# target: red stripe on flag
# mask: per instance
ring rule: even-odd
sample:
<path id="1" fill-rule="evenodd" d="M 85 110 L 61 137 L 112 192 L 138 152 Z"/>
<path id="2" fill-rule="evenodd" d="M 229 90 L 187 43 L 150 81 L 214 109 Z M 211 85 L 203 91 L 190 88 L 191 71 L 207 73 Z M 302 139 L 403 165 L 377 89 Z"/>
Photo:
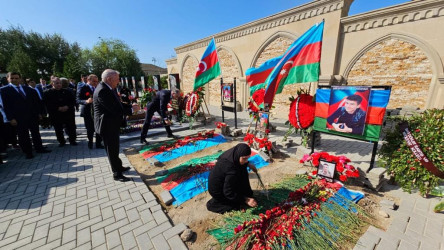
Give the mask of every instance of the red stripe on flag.
<path id="1" fill-rule="evenodd" d="M 368 114 L 366 120 L 366 124 L 381 125 L 382 125 L 386 109 L 387 108 L 375 107 L 370 107 L 372 106 L 368 107 Z"/>
<path id="2" fill-rule="evenodd" d="M 215 49 L 213 52 L 206 57 L 201 60 L 198 67 L 199 68 L 196 74 L 195 78 L 196 78 L 206 71 L 208 70 L 215 65 L 218 61 L 217 53 Z M 201 62 L 205 62 L 206 66 L 205 68 L 205 65 Z"/>
<path id="3" fill-rule="evenodd" d="M 327 103 L 321 103 L 317 102 L 316 104 L 315 115 L 316 117 L 327 118 L 328 116 L 328 112 L 329 104 Z"/>
<path id="4" fill-rule="evenodd" d="M 246 80 L 250 87 L 255 86 L 255 85 L 264 83 L 266 79 L 273 69 L 274 68 L 269 68 L 271 69 L 268 69 L 259 73 L 254 74 L 250 75 L 247 75 Z"/>
<path id="5" fill-rule="evenodd" d="M 315 63 L 320 61 L 320 57 L 322 42 L 320 41 L 315 43 L 309 44 L 302 48 L 300 52 L 293 58 L 295 59 L 289 59 L 295 62 L 293 62 L 293 67 L 303 65 Z"/>

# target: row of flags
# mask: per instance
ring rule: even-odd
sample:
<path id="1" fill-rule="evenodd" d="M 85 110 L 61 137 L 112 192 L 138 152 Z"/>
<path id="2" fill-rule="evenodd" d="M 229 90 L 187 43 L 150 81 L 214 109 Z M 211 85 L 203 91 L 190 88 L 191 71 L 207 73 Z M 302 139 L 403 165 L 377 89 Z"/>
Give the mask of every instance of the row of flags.
<path id="1" fill-rule="evenodd" d="M 324 25 L 324 21 L 314 25 L 288 47 L 284 54 L 268 60 L 256 68 L 251 68 L 246 71 L 246 80 L 250 87 L 250 95 L 252 96 L 255 91 L 265 88 L 264 102 L 271 108 L 275 94 L 281 93 L 285 85 L 300 83 L 315 82 L 319 80 L 321 51 Z M 198 89 L 221 74 L 220 64 L 217 54 L 215 42 L 213 37 L 204 53 L 197 69 L 194 84 L 194 90 Z"/>

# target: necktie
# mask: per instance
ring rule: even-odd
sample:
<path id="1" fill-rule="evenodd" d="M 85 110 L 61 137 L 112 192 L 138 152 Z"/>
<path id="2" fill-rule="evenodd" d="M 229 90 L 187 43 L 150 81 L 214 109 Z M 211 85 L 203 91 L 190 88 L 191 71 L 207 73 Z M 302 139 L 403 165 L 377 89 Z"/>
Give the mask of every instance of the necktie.
<path id="1" fill-rule="evenodd" d="M 94 94 L 95 88 L 96 87 L 92 87 L 92 90 Z"/>
<path id="2" fill-rule="evenodd" d="M 25 99 L 26 99 L 26 95 L 24 93 L 20 88 L 20 87 L 17 86 L 16 88 L 17 88 L 19 94 Z"/>

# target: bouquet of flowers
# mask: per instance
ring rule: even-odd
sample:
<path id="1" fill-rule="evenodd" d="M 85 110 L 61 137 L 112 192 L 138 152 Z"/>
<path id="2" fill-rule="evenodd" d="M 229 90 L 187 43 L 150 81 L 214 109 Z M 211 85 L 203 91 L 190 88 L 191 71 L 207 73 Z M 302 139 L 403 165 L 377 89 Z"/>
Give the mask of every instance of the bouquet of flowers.
<path id="1" fill-rule="evenodd" d="M 326 152 L 316 152 L 310 155 L 306 154 L 300 161 L 300 163 L 310 162 L 311 165 L 317 168 L 319 167 L 319 163 L 320 159 L 324 159 L 329 162 L 332 162 L 336 164 L 336 171 L 334 177 L 338 179 L 343 182 L 347 181 L 348 178 L 355 178 L 359 177 L 359 171 L 353 166 L 349 164 L 351 162 L 350 159 L 344 156 L 337 156 L 331 155 Z M 315 175 L 317 174 L 317 171 L 313 171 L 312 174 Z"/>
<path id="2" fill-rule="evenodd" d="M 156 93 L 155 89 L 151 88 L 145 88 L 143 91 L 142 95 L 139 99 L 140 104 L 142 108 L 147 106 L 146 105 L 150 102 L 151 102 Z"/>

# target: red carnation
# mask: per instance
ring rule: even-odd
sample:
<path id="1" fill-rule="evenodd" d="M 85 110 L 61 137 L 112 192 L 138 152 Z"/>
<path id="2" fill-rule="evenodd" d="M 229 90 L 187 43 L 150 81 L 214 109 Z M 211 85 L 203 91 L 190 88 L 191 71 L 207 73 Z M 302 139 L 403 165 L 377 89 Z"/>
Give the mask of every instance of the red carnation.
<path id="1" fill-rule="evenodd" d="M 315 102 L 313 102 L 313 97 L 307 94 L 300 94 L 290 105 L 289 121 L 294 128 L 300 128 L 304 129 L 308 127 L 312 124 L 314 120 L 315 106 Z"/>
<path id="2" fill-rule="evenodd" d="M 343 182 L 347 181 L 347 176 L 343 175 L 340 175 L 339 179 L 341 179 L 339 180 Z"/>
<path id="3" fill-rule="evenodd" d="M 89 91 L 88 93 L 87 91 L 85 95 L 87 96 L 85 97 L 87 97 L 91 96 L 90 95 Z"/>

